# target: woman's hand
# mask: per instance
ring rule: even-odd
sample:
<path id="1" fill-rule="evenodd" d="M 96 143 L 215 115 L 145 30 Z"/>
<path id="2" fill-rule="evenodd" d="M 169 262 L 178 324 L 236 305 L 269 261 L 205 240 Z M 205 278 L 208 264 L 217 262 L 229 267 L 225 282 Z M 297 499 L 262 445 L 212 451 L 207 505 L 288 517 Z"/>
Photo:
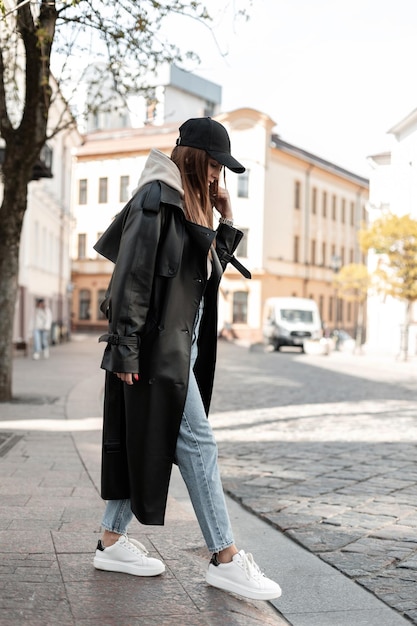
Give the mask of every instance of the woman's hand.
<path id="1" fill-rule="evenodd" d="M 230 196 L 228 190 L 222 187 L 216 186 L 217 188 L 210 193 L 211 201 L 214 208 L 220 213 L 221 217 L 228 219 L 233 220 L 233 214 L 231 205 Z"/>
<path id="2" fill-rule="evenodd" d="M 139 379 L 139 374 L 137 373 L 115 373 L 116 376 L 123 382 L 124 382 L 129 385 L 132 385 L 134 381 L 138 381 Z"/>

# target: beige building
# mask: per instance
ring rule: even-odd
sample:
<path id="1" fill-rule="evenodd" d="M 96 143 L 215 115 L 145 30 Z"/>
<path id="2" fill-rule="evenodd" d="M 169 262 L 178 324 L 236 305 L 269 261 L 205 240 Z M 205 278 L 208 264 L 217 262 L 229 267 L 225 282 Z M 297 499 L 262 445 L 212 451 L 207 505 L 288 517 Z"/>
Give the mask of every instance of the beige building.
<path id="1" fill-rule="evenodd" d="M 340 301 L 336 307 L 333 275 L 343 264 L 363 262 L 357 241 L 357 231 L 366 219 L 365 209 L 368 199 L 368 180 L 286 142 L 273 132 L 275 122 L 265 114 L 255 110 L 244 108 L 214 116 L 229 130 L 234 156 L 248 168 L 244 174 L 237 175 L 227 171 L 226 182 L 231 196 L 236 226 L 242 229 L 246 236 L 237 250 L 237 257 L 252 271 L 252 280 L 246 280 L 230 265 L 222 280 L 219 305 L 219 329 L 231 325 L 236 336 L 251 342 L 261 340 L 263 304 L 266 298 L 272 296 L 298 296 L 311 297 L 318 303 L 323 320 L 329 327 L 340 326 L 353 332 L 355 324 L 355 312 L 353 304 Z M 73 180 L 73 210 L 75 225 L 72 248 L 72 280 L 73 286 L 72 319 L 74 328 L 97 330 L 106 325 L 99 311 L 99 304 L 109 280 L 113 265 L 94 253 L 93 246 L 99 236 L 127 201 L 137 182 L 150 149 L 156 147 L 169 155 L 175 143 L 181 121 L 158 125 L 147 124 L 141 128 L 100 131 L 86 135 L 84 143 L 76 150 Z"/>

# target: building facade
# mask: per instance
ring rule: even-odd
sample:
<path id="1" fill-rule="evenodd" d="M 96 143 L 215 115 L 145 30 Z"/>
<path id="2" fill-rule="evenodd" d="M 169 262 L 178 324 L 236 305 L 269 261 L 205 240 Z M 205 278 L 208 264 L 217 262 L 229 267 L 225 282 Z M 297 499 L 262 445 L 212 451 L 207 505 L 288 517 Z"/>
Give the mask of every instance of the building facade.
<path id="1" fill-rule="evenodd" d="M 417 220 L 417 108 L 396 124 L 388 131 L 391 141 L 390 149 L 382 153 L 373 155 L 368 158 L 372 169 L 370 176 L 370 220 L 373 221 L 388 212 L 401 216 L 409 214 L 413 219 Z M 406 303 L 402 300 L 379 294 L 371 293 L 368 297 L 368 344 L 373 351 L 381 351 L 397 356 L 400 352 L 401 335 L 403 331 L 406 313 Z M 411 324 L 409 330 L 408 355 L 417 355 L 417 307 L 413 305 Z M 370 272 L 376 268 L 377 257 L 370 253 L 369 258 Z"/>
<path id="2" fill-rule="evenodd" d="M 284 141 L 273 133 L 274 121 L 262 112 L 244 108 L 214 116 L 228 129 L 235 157 L 247 167 L 245 174 L 237 175 L 227 171 L 226 184 L 231 196 L 236 226 L 246 234 L 235 255 L 252 271 L 252 280 L 244 279 L 232 266 L 228 267 L 221 284 L 219 307 L 219 332 L 224 327 L 233 331 L 233 335 L 251 343 L 261 340 L 263 306 L 266 298 L 273 296 L 297 296 L 312 297 L 318 303 L 323 320 L 330 327 L 338 325 L 353 332 L 355 324 L 355 307 L 350 303 L 336 302 L 333 284 L 334 270 L 345 264 L 364 262 L 357 243 L 357 232 L 366 218 L 366 207 L 368 200 L 368 184 L 367 180 Z M 133 129 L 105 130 L 87 134 L 83 144 L 76 151 L 73 180 L 73 211 L 75 222 L 72 245 L 72 282 L 73 286 L 72 317 L 74 329 L 98 330 L 107 324 L 98 308 L 107 287 L 113 264 L 97 256 L 93 249 L 94 243 L 128 199 L 137 182 L 150 149 L 155 147 L 169 155 L 178 136 L 178 127 L 184 118 L 173 122 Z"/>
<path id="3" fill-rule="evenodd" d="M 27 209 L 24 217 L 19 255 L 18 299 L 16 303 L 13 334 L 14 345 L 28 352 L 32 339 L 32 327 L 36 300 L 43 297 L 52 311 L 53 321 L 51 341 L 55 343 L 68 336 L 70 326 L 71 304 L 71 276 L 70 241 L 72 229 L 71 220 L 71 179 L 73 150 L 81 141 L 81 137 L 73 123 L 71 128 L 54 135 L 43 148 L 38 162 L 33 171 L 33 178 L 28 187 Z M 53 128 L 60 121 L 71 118 L 65 102 L 58 94 L 53 103 L 49 115 L 49 127 Z"/>

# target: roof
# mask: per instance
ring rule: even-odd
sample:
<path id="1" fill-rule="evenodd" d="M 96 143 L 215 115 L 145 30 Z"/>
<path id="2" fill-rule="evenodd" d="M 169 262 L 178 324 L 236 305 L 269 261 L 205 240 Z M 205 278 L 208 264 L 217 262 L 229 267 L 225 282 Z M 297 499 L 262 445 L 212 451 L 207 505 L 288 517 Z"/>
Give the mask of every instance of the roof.
<path id="1" fill-rule="evenodd" d="M 83 144 L 77 148 L 74 152 L 77 158 L 90 157 L 102 157 L 111 155 L 131 153 L 136 154 L 155 148 L 162 150 L 167 149 L 172 149 L 178 136 L 178 123 L 173 123 L 159 126 L 153 125 L 149 125 L 139 128 L 129 128 L 111 129 L 92 132 L 85 135 Z"/>
<path id="2" fill-rule="evenodd" d="M 337 165 L 318 156 L 294 145 L 284 141 L 277 135 L 273 134 L 271 140 L 274 147 L 288 154 L 295 156 L 312 165 L 314 165 L 334 174 L 336 174 L 353 182 L 362 186 L 369 187 L 369 179 L 365 178 Z"/>

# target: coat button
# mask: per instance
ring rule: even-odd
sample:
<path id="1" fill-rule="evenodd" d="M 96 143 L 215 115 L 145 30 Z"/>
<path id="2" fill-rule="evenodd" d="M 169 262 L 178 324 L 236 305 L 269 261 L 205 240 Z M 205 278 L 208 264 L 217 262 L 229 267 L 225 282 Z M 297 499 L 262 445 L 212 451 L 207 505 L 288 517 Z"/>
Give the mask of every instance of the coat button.
<path id="1" fill-rule="evenodd" d="M 155 382 L 155 378 L 150 378 L 149 380 L 149 384 L 153 384 Z"/>

